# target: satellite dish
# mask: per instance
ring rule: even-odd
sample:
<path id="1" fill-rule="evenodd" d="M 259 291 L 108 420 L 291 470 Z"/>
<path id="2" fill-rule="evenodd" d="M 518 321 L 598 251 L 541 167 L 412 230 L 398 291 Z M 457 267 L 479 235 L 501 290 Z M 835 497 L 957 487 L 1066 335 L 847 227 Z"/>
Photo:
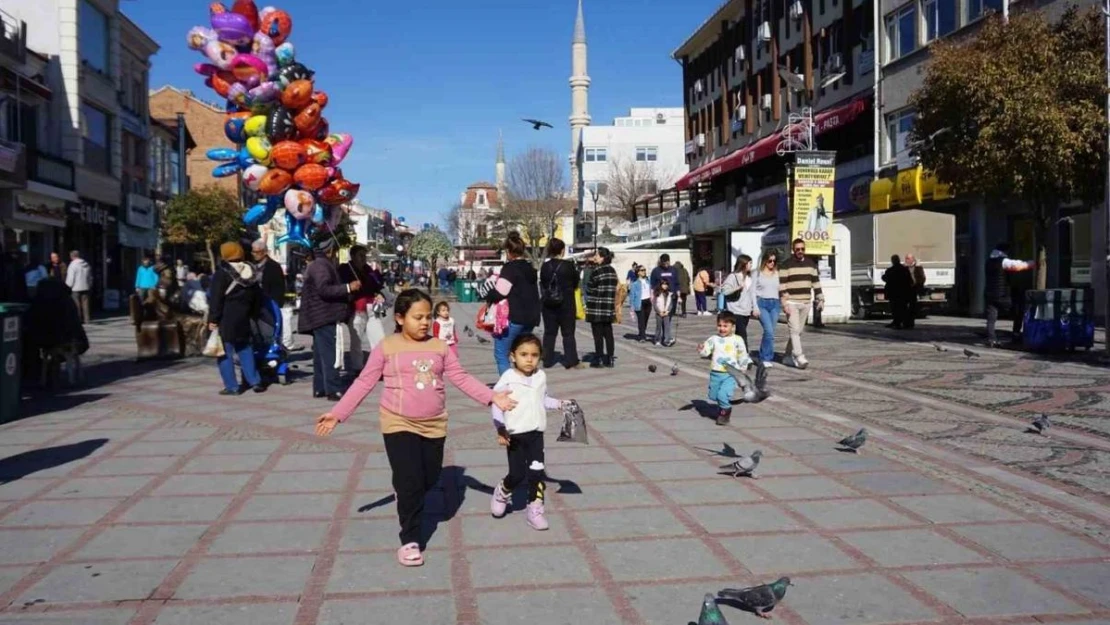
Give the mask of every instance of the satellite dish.
<path id="1" fill-rule="evenodd" d="M 784 80 L 788 87 L 792 91 L 805 91 L 806 89 L 804 77 L 803 75 L 795 73 L 784 68 L 779 68 L 779 76 Z"/>

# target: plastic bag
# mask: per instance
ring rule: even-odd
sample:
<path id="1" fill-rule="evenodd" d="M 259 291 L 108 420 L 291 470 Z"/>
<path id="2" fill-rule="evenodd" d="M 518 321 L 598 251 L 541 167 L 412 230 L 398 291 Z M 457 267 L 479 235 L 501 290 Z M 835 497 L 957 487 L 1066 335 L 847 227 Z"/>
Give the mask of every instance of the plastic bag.
<path id="1" fill-rule="evenodd" d="M 576 442 L 584 444 L 588 444 L 588 440 L 587 429 L 584 414 L 581 408 L 575 400 L 569 400 L 564 402 L 563 409 L 564 422 L 557 440 L 559 442 Z"/>
<path id="2" fill-rule="evenodd" d="M 575 290 L 576 319 L 580 321 L 585 320 L 586 316 L 585 305 L 582 291 L 580 288 Z"/>
<path id="3" fill-rule="evenodd" d="M 225 356 L 225 352 L 224 345 L 217 331 L 212 331 L 202 352 L 203 355 L 207 357 L 218 358 Z"/>

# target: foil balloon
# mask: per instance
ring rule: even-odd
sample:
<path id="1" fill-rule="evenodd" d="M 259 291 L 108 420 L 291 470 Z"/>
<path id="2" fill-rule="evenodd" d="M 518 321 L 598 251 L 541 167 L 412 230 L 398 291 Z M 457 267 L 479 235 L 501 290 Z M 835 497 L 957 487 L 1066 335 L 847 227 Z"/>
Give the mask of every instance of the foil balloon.
<path id="1" fill-rule="evenodd" d="M 314 102 L 309 104 L 299 111 L 293 118 L 294 124 L 298 131 L 303 134 L 313 132 L 317 127 L 320 121 L 322 113 L 321 107 Z"/>
<path id="2" fill-rule="evenodd" d="M 307 156 L 305 147 L 299 143 L 292 141 L 283 141 L 274 145 L 271 151 L 271 156 L 273 163 L 278 167 L 290 171 L 295 171 L 307 162 Z"/>
<path id="3" fill-rule="evenodd" d="M 258 30 L 260 22 L 259 13 L 257 6 L 252 0 L 235 0 L 231 7 L 231 11 L 240 15 L 246 18 L 252 30 Z"/>
<path id="4" fill-rule="evenodd" d="M 264 137 L 251 137 L 246 140 L 245 149 L 255 161 L 263 165 L 270 165 L 272 146 L 269 140 Z"/>
<path id="5" fill-rule="evenodd" d="M 321 205 L 316 205 L 312 212 L 311 218 L 311 222 L 315 225 L 323 225 L 325 222 L 325 207 Z"/>
<path id="6" fill-rule="evenodd" d="M 277 58 L 275 54 L 276 48 L 271 38 L 264 34 L 260 33 L 255 33 L 251 49 L 252 54 L 264 62 L 267 68 L 267 77 L 275 74 L 278 68 Z"/>
<path id="7" fill-rule="evenodd" d="M 272 7 L 265 7 L 260 14 L 260 22 L 258 28 L 259 32 L 267 35 L 278 45 L 282 44 L 292 32 L 292 19 L 286 12 Z"/>
<path id="8" fill-rule="evenodd" d="M 311 244 L 307 236 L 306 229 L 306 222 L 297 220 L 290 214 L 286 211 L 285 215 L 286 227 L 286 233 L 278 237 L 277 244 L 286 243 L 300 245 L 309 248 Z"/>
<path id="9" fill-rule="evenodd" d="M 322 204 L 329 206 L 337 206 L 351 201 L 356 197 L 360 189 L 360 185 L 349 181 L 341 177 L 333 180 L 317 192 L 317 200 Z"/>
<path id="10" fill-rule="evenodd" d="M 267 134 L 271 140 L 276 142 L 286 140 L 291 140 L 297 137 L 297 129 L 293 121 L 293 118 L 289 111 L 283 107 L 278 106 L 268 115 L 267 122 Z"/>
<path id="11" fill-rule="evenodd" d="M 243 15 L 229 11 L 219 2 L 210 4 L 210 21 L 212 29 L 216 32 L 219 39 L 236 47 L 244 47 L 250 44 L 256 29 L 251 27 L 250 21 Z"/>
<path id="12" fill-rule="evenodd" d="M 312 163 L 304 165 L 297 169 L 293 176 L 295 182 L 303 189 L 310 191 L 315 191 L 323 187 L 328 182 L 328 173 L 325 167 L 321 165 Z"/>
<path id="13" fill-rule="evenodd" d="M 330 133 L 330 126 L 326 118 L 321 117 L 319 122 L 312 134 L 302 138 L 312 138 L 323 141 Z"/>
<path id="14" fill-rule="evenodd" d="M 330 211 L 327 212 L 325 224 L 329 231 L 330 232 L 334 233 L 338 226 L 342 214 L 346 212 L 343 207 L 332 207 Z"/>
<path id="15" fill-rule="evenodd" d="M 243 128 L 244 133 L 249 137 L 262 137 L 266 136 L 267 128 L 267 117 L 263 115 L 251 115 L 245 122 Z"/>
<path id="16" fill-rule="evenodd" d="M 260 59 L 252 54 L 240 53 L 234 56 L 230 62 L 230 70 L 239 82 L 248 87 L 254 87 L 270 76 L 266 64 Z"/>
<path id="17" fill-rule="evenodd" d="M 322 108 L 326 107 L 329 101 L 329 99 L 326 92 L 315 92 L 312 96 L 311 101 L 315 103 Z"/>
<path id="18" fill-rule="evenodd" d="M 249 152 L 245 148 L 240 150 L 229 148 L 215 148 L 206 152 L 206 157 L 211 160 L 220 161 L 227 161 L 213 169 L 212 174 L 215 177 L 225 177 L 233 175 L 255 163 Z"/>
<path id="19" fill-rule="evenodd" d="M 295 219 L 299 221 L 311 218 L 315 202 L 313 195 L 307 191 L 299 190 L 290 190 L 285 193 L 283 203 L 288 213 L 292 214 Z"/>
<path id="20" fill-rule="evenodd" d="M 218 36 L 216 32 L 210 28 L 198 26 L 189 30 L 187 34 L 187 44 L 189 48 L 198 51 L 202 50 L 207 44 L 214 41 L 218 41 Z"/>
<path id="21" fill-rule="evenodd" d="M 279 196 L 269 196 L 264 202 L 260 202 L 256 204 L 244 214 L 243 220 L 244 224 L 250 227 L 254 227 L 269 222 L 274 216 L 277 210 L 282 207 L 282 198 Z"/>
<path id="22" fill-rule="evenodd" d="M 259 190 L 262 179 L 269 170 L 266 166 L 256 163 L 243 170 L 242 179 L 243 184 L 252 191 L 257 191 Z"/>
<path id="23" fill-rule="evenodd" d="M 293 185 L 293 177 L 290 173 L 280 169 L 269 169 L 259 182 L 259 192 L 268 195 L 281 195 Z"/>
<path id="24" fill-rule="evenodd" d="M 322 141 L 311 139 L 304 139 L 299 142 L 305 148 L 306 163 L 314 163 L 326 166 L 331 164 L 332 158 L 331 147 L 326 143 Z"/>
<path id="25" fill-rule="evenodd" d="M 229 113 L 225 119 L 224 128 L 225 135 L 229 141 L 238 144 L 246 142 L 245 124 L 250 114 L 245 112 L 239 112 L 237 113 Z"/>
<path id="26" fill-rule="evenodd" d="M 206 77 L 205 85 L 215 90 L 218 95 L 226 98 L 230 92 L 230 88 L 235 82 L 234 76 L 228 71 L 221 70 L 216 66 L 209 64 L 201 64 L 199 63 L 194 66 L 194 70 L 199 74 Z"/>
<path id="27" fill-rule="evenodd" d="M 280 68 L 277 73 L 277 81 L 282 88 L 286 87 L 294 81 L 303 79 L 308 80 L 312 79 L 314 72 L 308 69 L 303 64 L 296 62 L 295 62 Z"/>
<path id="28" fill-rule="evenodd" d="M 221 69 L 228 70 L 231 68 L 231 61 L 237 54 L 237 50 L 229 44 L 218 40 L 206 44 L 201 51 L 212 63 Z"/>
<path id="29" fill-rule="evenodd" d="M 309 80 L 302 79 L 294 81 L 284 88 L 281 93 L 281 102 L 284 107 L 291 110 L 299 110 L 303 108 L 313 101 L 313 83 Z"/>
<path id="30" fill-rule="evenodd" d="M 279 66 L 279 68 L 289 66 L 295 62 L 295 49 L 292 43 L 286 42 L 276 47 L 274 53 Z"/>
<path id="31" fill-rule="evenodd" d="M 248 89 L 241 83 L 237 83 L 231 86 L 227 94 L 228 99 L 241 109 L 245 109 L 255 112 L 265 112 L 280 96 L 280 92 L 274 82 L 266 81 L 255 87 Z"/>
<path id="32" fill-rule="evenodd" d="M 350 134 L 330 134 L 323 141 L 331 147 L 331 165 L 339 165 L 344 159 L 353 145 L 353 138 Z"/>

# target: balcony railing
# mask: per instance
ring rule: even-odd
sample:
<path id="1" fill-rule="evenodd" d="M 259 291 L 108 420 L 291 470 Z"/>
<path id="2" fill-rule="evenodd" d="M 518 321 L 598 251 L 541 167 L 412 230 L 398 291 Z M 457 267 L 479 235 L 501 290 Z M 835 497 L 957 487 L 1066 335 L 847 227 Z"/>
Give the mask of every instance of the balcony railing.
<path id="1" fill-rule="evenodd" d="M 7 55 L 20 63 L 26 61 L 27 45 L 27 27 L 26 23 L 13 17 L 7 13 L 0 11 L 0 24 L 2 24 L 2 34 L 0 34 L 0 52 Z"/>
<path id="2" fill-rule="evenodd" d="M 686 206 L 650 216 L 646 218 L 642 218 L 637 221 L 624 223 L 613 228 L 613 234 L 620 237 L 624 237 L 630 240 L 638 240 L 662 238 L 684 234 L 688 210 Z"/>
<path id="3" fill-rule="evenodd" d="M 28 178 L 37 182 L 69 190 L 75 190 L 74 173 L 74 163 L 68 160 L 35 151 L 28 151 L 27 165 L 28 169 Z"/>

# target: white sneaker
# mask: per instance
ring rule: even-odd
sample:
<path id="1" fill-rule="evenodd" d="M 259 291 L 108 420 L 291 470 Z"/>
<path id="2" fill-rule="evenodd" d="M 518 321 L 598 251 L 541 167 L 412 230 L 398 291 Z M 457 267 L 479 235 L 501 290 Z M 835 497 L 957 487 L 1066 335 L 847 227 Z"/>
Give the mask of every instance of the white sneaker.
<path id="1" fill-rule="evenodd" d="M 763 363 L 765 368 L 769 369 L 774 367 L 775 366 L 773 362 L 767 361 Z"/>

